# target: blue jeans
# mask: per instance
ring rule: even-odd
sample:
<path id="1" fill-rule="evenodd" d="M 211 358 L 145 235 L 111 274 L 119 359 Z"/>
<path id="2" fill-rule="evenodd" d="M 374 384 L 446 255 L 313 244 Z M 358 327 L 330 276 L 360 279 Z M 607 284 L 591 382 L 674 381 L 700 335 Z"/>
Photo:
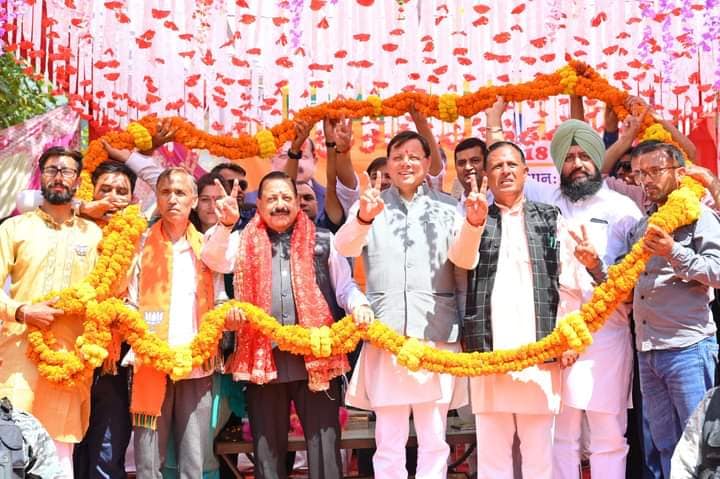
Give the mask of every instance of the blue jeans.
<path id="1" fill-rule="evenodd" d="M 638 352 L 640 382 L 644 414 L 647 419 L 652 439 L 660 453 L 663 475 L 666 479 L 670 477 L 670 464 L 674 449 L 681 436 L 687 420 L 705 395 L 706 391 L 713 386 L 718 355 L 718 344 L 714 335 L 688 347 L 676 349 Z"/>

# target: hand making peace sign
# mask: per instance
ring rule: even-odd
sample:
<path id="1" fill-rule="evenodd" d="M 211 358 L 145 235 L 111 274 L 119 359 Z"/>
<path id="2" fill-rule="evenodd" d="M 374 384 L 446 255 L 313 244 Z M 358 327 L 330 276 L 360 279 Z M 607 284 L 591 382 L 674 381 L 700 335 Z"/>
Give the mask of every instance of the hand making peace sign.
<path id="1" fill-rule="evenodd" d="M 471 190 L 465 201 L 466 214 L 466 218 L 469 224 L 476 227 L 484 224 L 488 212 L 487 189 L 487 177 L 483 176 L 482 183 L 479 189 L 475 175 L 470 175 Z"/>
<path id="2" fill-rule="evenodd" d="M 239 218 L 239 209 L 237 199 L 240 189 L 238 179 L 233 180 L 233 186 L 230 194 L 228 195 L 219 180 L 215 179 L 214 181 L 216 186 L 218 186 L 222 193 L 222 198 L 218 199 L 215 206 L 215 212 L 219 222 L 227 227 L 233 227 Z"/>
<path id="3" fill-rule="evenodd" d="M 585 225 L 581 225 L 581 233 L 579 236 L 576 232 L 568 231 L 577 244 L 574 253 L 575 257 L 589 270 L 594 270 L 599 266 L 601 261 L 592 243 L 589 241 Z"/>
<path id="4" fill-rule="evenodd" d="M 382 175 L 378 174 L 373 185 L 367 172 L 363 172 L 368 184 L 368 186 L 360 197 L 359 203 L 358 218 L 361 222 L 368 223 L 372 222 L 377 215 L 384 210 L 384 202 L 381 196 L 381 189 Z"/>

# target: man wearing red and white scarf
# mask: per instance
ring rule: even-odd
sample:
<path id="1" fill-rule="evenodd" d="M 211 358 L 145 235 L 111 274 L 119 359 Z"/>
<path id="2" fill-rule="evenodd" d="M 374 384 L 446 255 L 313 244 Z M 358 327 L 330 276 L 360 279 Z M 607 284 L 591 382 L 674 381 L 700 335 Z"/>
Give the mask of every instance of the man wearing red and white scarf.
<path id="1" fill-rule="evenodd" d="M 258 305 L 284 325 L 298 324 L 309 327 L 328 325 L 345 315 L 344 311 L 352 312 L 357 321 L 370 322 L 373 317 L 368 301 L 352 280 L 348 261 L 335 251 L 332 233 L 314 225 L 304 212 L 300 211 L 296 187 L 285 172 L 272 172 L 261 180 L 258 192 L 258 213 L 241 232 L 230 232 L 237 219 L 237 210 L 233 201 L 222 201 L 218 210 L 219 224 L 207 232 L 201 259 L 211 268 L 222 273 L 234 272 L 235 298 Z M 338 413 L 341 400 L 339 377 L 350 369 L 344 354 L 325 358 L 304 357 L 281 351 L 268 339 L 250 328 L 240 319 L 241 311 L 232 310 L 228 319 L 239 326 L 236 351 L 227 363 L 236 380 L 249 380 L 246 395 L 256 458 L 255 476 L 259 478 L 284 478 L 289 424 L 290 399 L 294 401 L 307 442 L 310 477 L 316 479 L 343 477 L 339 452 L 340 430 Z"/>

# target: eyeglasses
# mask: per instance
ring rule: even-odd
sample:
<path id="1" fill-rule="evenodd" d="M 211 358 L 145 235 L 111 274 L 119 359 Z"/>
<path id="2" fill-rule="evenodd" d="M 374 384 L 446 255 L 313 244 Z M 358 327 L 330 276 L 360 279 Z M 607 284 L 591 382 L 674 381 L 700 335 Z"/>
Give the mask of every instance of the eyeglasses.
<path id="1" fill-rule="evenodd" d="M 646 171 L 641 170 L 637 170 L 631 171 L 637 181 L 642 181 L 646 177 L 654 180 L 658 178 L 660 175 L 669 170 L 673 170 L 679 168 L 679 166 L 669 166 L 665 167 L 655 167 L 651 168 Z"/>
<path id="2" fill-rule="evenodd" d="M 412 155 L 396 155 L 398 156 L 391 157 L 390 162 L 391 161 L 395 163 L 405 162 L 406 160 L 412 164 L 418 163 L 422 161 L 422 158 Z"/>
<path id="3" fill-rule="evenodd" d="M 78 174 L 77 170 L 70 168 L 59 168 L 52 166 L 48 166 L 50 167 L 45 167 L 42 171 L 43 175 L 49 178 L 55 178 L 59 172 L 63 178 L 68 179 L 74 178 Z"/>

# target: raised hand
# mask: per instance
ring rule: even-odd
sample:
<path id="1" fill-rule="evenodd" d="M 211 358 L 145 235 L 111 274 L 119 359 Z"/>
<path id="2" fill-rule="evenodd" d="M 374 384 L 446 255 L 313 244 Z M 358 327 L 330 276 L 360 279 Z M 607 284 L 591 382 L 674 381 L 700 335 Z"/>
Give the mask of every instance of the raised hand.
<path id="1" fill-rule="evenodd" d="M 325 137 L 325 141 L 331 143 L 336 141 L 335 136 L 335 128 L 337 124 L 337 120 L 332 118 L 327 118 L 327 117 L 323 119 L 323 133 Z"/>
<path id="2" fill-rule="evenodd" d="M 233 186 L 230 194 L 228 195 L 219 180 L 215 179 L 215 185 L 219 187 L 222 197 L 216 201 L 215 208 L 215 212 L 219 222 L 225 226 L 230 227 L 234 226 L 240 217 L 237 199 L 240 191 L 239 183 L 236 178 L 233 182 Z"/>
<path id="3" fill-rule="evenodd" d="M 647 103 L 641 101 L 640 103 L 635 103 L 636 107 L 633 108 L 634 111 L 629 115 L 627 115 L 623 122 L 623 134 L 628 137 L 633 138 L 637 137 L 643 122 L 644 118 L 649 111 L 650 107 Z"/>
<path id="4" fill-rule="evenodd" d="M 415 125 L 422 124 L 427 124 L 427 118 L 425 114 L 418 110 L 413 102 L 409 107 L 408 111 Z"/>
<path id="5" fill-rule="evenodd" d="M 487 177 L 483 176 L 482 183 L 479 189 L 475 175 L 470 175 L 471 190 L 465 201 L 466 217 L 469 224 L 476 227 L 483 225 L 486 219 L 488 210 L 487 191 Z"/>
<path id="6" fill-rule="evenodd" d="M 597 252 L 592 244 L 589 240 L 585 226 L 581 225 L 580 235 L 570 229 L 569 233 L 576 243 L 576 247 L 574 251 L 574 254 L 578 261 L 589 270 L 593 270 L 600 266 L 601 261 Z"/>
<path id="7" fill-rule="evenodd" d="M 368 186 L 360 197 L 359 202 L 358 218 L 361 222 L 368 223 L 372 222 L 377 215 L 383 211 L 385 205 L 381 195 L 381 189 L 382 175 L 377 174 L 374 184 L 372 183 L 368 174 L 364 171 L 364 175 L 367 180 Z"/>
<path id="8" fill-rule="evenodd" d="M 352 143 L 352 132 L 351 121 L 343 118 L 336 123 L 334 129 L 334 133 L 336 145 L 336 151 L 339 153 L 347 153 L 351 149 Z"/>
<path id="9" fill-rule="evenodd" d="M 507 104 L 503 96 L 496 96 L 496 100 L 491 107 L 485 110 L 486 115 L 488 120 L 488 127 L 502 127 L 501 118 L 506 108 Z"/>
<path id="10" fill-rule="evenodd" d="M 309 136 L 313 125 L 301 119 L 299 119 L 294 121 L 295 138 L 292 141 L 291 145 L 290 150 L 294 152 L 302 152 L 302 147 L 305 141 Z"/>
<path id="11" fill-rule="evenodd" d="M 132 153 L 132 150 L 124 149 L 119 149 L 112 146 L 104 139 L 100 139 L 101 143 L 108 155 L 110 159 L 124 163 L 127 161 Z"/>
<path id="12" fill-rule="evenodd" d="M 163 118 L 157 126 L 155 133 L 152 136 L 152 149 L 157 148 L 169 142 L 174 140 L 175 135 L 179 129 L 172 126 L 172 118 Z"/>

